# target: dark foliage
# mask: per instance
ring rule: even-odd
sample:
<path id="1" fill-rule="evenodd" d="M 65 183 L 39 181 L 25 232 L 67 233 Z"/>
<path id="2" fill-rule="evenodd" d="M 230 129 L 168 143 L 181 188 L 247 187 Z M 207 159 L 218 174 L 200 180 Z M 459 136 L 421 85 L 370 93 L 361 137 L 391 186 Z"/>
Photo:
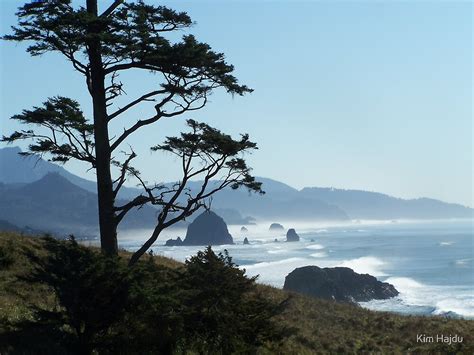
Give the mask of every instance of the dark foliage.
<path id="1" fill-rule="evenodd" d="M 252 353 L 267 340 L 277 340 L 282 337 L 282 333 L 271 320 L 271 317 L 277 314 L 282 310 L 280 305 L 269 301 L 257 289 L 255 281 L 256 277 L 249 278 L 245 276 L 245 270 L 238 269 L 226 250 L 216 255 L 209 246 L 205 251 L 200 251 L 186 262 L 186 275 L 183 286 L 188 294 L 186 298 L 186 333 L 192 335 L 186 339 L 193 341 L 191 347 L 201 353 L 219 354 L 244 353 Z"/>
<path id="2" fill-rule="evenodd" d="M 27 255 L 34 266 L 34 271 L 21 281 L 48 286 L 55 296 L 55 307 L 32 306 L 33 319 L 7 325 L 10 331 L 0 335 L 0 343 L 7 344 L 7 348 L 0 347 L 0 351 L 33 354 L 166 354 L 191 352 L 228 354 L 237 352 L 252 353 L 267 340 L 281 339 L 281 334 L 270 319 L 280 311 L 281 307 L 256 292 L 255 278 L 247 278 L 244 271 L 238 269 L 227 253 L 216 255 L 210 248 L 187 261 L 185 268 L 173 269 L 157 265 L 152 257 L 129 268 L 123 259 L 103 255 L 95 250 L 78 245 L 74 239 L 64 242 L 45 237 L 44 246 L 48 254 L 40 256 L 32 252 Z"/>
<path id="3" fill-rule="evenodd" d="M 115 349 L 113 353 L 167 354 L 176 353 L 185 350 L 183 346 L 185 339 L 183 312 L 183 295 L 180 282 L 184 271 L 171 269 L 156 265 L 152 257 L 148 260 L 137 264 L 130 270 L 132 282 L 130 290 L 128 310 L 123 321 L 118 324 L 115 329 L 116 333 L 115 341 L 109 348 Z"/>
<path id="4" fill-rule="evenodd" d="M 14 256 L 13 249 L 12 251 L 13 245 L 10 243 L 5 246 L 1 246 L 0 249 L 0 271 L 9 268 L 14 262 Z"/>
<path id="5" fill-rule="evenodd" d="M 79 246 L 73 238 L 66 242 L 61 242 L 51 238 L 44 238 L 45 248 L 48 252 L 47 256 L 39 256 L 31 252 L 27 255 L 34 265 L 33 272 L 21 280 L 31 283 L 45 284 L 53 290 L 56 300 L 56 306 L 52 309 L 34 307 L 34 320 L 21 325 L 17 338 L 34 338 L 22 344 L 27 347 L 39 347 L 40 352 L 46 342 L 38 340 L 43 339 L 59 344 L 51 349 L 62 347 L 71 353 L 87 354 L 111 341 L 110 328 L 122 319 L 128 303 L 128 292 L 130 282 L 126 265 L 117 258 L 111 257 L 106 257 L 87 248 Z M 49 350 L 46 346 L 44 351 Z"/>
<path id="6" fill-rule="evenodd" d="M 45 133 L 36 133 L 32 129 L 17 131 L 8 136 L 3 136 L 2 141 L 10 143 L 20 140 L 32 140 L 36 143 L 29 145 L 29 151 L 21 153 L 23 155 L 43 154 L 50 153 L 52 157 L 51 161 L 64 163 L 73 158 L 94 164 L 95 159 L 93 153 L 93 125 L 87 121 L 83 114 L 77 101 L 64 97 L 58 96 L 47 100 L 42 107 L 35 107 L 31 110 L 25 110 L 20 114 L 15 115 L 11 118 L 18 121 L 23 124 L 40 126 L 47 130 Z M 60 141 L 59 137 L 66 138 Z"/>

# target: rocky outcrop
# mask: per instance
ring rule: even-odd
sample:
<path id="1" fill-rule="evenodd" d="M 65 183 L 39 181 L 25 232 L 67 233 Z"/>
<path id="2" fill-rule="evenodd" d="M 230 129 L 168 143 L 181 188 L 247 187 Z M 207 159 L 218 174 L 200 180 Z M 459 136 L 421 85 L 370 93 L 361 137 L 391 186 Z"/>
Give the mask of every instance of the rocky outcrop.
<path id="1" fill-rule="evenodd" d="M 181 246 L 183 243 L 182 239 L 179 237 L 176 239 L 168 239 L 165 244 L 165 246 Z"/>
<path id="2" fill-rule="evenodd" d="M 187 233 L 182 245 L 214 245 L 233 244 L 233 239 L 228 231 L 227 226 L 223 219 L 213 212 L 211 211 L 205 211 L 200 215 L 188 226 Z"/>
<path id="3" fill-rule="evenodd" d="M 269 231 L 280 231 L 284 230 L 284 229 L 283 225 L 282 225 L 278 223 L 272 223 L 269 228 Z"/>
<path id="4" fill-rule="evenodd" d="M 246 245 L 250 244 L 247 237 L 245 237 L 243 243 L 245 245 Z"/>
<path id="5" fill-rule="evenodd" d="M 292 228 L 288 230 L 286 236 L 287 239 L 285 240 L 288 242 L 296 242 L 300 240 L 300 238 L 298 234 L 296 233 L 295 229 Z"/>
<path id="6" fill-rule="evenodd" d="M 352 269 L 344 267 L 326 268 L 320 268 L 316 266 L 305 266 L 294 270 L 285 277 L 284 289 L 319 298 L 338 301 L 352 303 L 369 301 L 375 299 L 387 299 L 398 295 L 398 292 L 393 285 L 379 281 L 374 277 L 368 274 L 361 274 L 355 273 Z"/>
<path id="7" fill-rule="evenodd" d="M 247 233 L 248 231 L 248 229 L 244 226 L 242 226 L 240 230 L 242 233 Z"/>

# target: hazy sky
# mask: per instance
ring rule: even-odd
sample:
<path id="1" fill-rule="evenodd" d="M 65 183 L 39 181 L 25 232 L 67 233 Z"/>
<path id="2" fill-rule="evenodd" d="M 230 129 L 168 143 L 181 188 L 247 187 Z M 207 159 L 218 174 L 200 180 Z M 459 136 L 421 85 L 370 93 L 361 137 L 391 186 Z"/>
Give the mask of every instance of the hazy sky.
<path id="1" fill-rule="evenodd" d="M 236 77 L 255 90 L 253 94 L 234 98 L 216 91 L 206 109 L 186 116 L 207 122 L 229 133 L 248 132 L 261 148 L 248 159 L 256 175 L 276 179 L 298 188 L 306 186 L 328 186 L 378 191 L 405 198 L 426 196 L 473 206 L 472 47 L 472 4 L 468 2 L 410 2 L 375 1 L 368 2 L 308 1 L 288 1 L 169 1 L 160 3 L 188 12 L 196 24 L 191 32 L 218 51 L 224 52 L 228 61 L 236 66 Z M 40 58 L 31 58 L 24 51 L 25 46 L 3 42 L 1 46 L 1 89 L 0 130 L 7 133 L 18 127 L 7 119 L 22 109 L 40 104 L 49 96 L 60 94 L 80 100 L 86 113 L 90 113 L 90 101 L 82 78 L 59 55 L 46 55 Z M 149 154 L 148 147 L 183 129 L 183 117 L 164 121 L 129 141 L 142 158 L 138 166 L 148 181 L 169 181 L 177 178 L 172 158 Z M 130 99 L 135 98 L 143 87 L 154 87 L 154 76 L 126 76 Z M 1 32 L 6 33 L 15 20 L 15 8 L 21 1 L 1 1 Z M 115 131 L 149 111 L 149 107 L 115 126 Z M 85 168 L 76 163 L 65 167 L 85 177 Z M 102 1 L 102 8 L 113 1 Z"/>

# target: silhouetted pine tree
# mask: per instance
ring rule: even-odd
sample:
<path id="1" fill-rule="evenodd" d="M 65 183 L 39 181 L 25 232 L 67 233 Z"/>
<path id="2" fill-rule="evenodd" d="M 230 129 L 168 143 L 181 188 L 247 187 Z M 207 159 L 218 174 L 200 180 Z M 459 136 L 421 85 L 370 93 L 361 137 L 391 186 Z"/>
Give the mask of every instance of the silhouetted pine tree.
<path id="1" fill-rule="evenodd" d="M 252 91 L 233 76 L 234 67 L 226 62 L 224 54 L 213 51 L 208 44 L 200 42 L 190 33 L 177 37 L 172 35 L 191 28 L 193 22 L 185 12 L 177 12 L 164 6 L 147 5 L 142 1 L 131 2 L 116 0 L 108 4 L 104 11 L 99 11 L 98 0 L 85 0 L 83 6 L 74 6 L 71 0 L 49 0 L 26 3 L 17 10 L 18 25 L 12 27 L 12 33 L 4 36 L 5 40 L 30 43 L 26 50 L 34 57 L 53 52 L 63 55 L 76 71 L 84 76 L 85 87 L 92 101 L 92 118 L 84 115 L 77 100 L 61 96 L 52 97 L 39 106 L 11 117 L 28 127 L 3 137 L 1 141 L 10 143 L 25 140 L 30 142 L 28 154 L 46 154 L 53 161 L 64 163 L 72 159 L 84 162 L 96 171 L 101 245 L 102 250 L 109 255 L 118 255 L 117 227 L 128 212 L 147 204 L 153 204 L 161 208 L 154 231 L 145 245 L 136 252 L 131 261 L 132 265 L 142 256 L 165 228 L 180 221 L 207 204 L 212 194 L 228 186 L 243 186 L 252 191 L 260 192 L 260 184 L 255 181 L 240 154 L 257 148 L 245 135 L 238 141 L 213 129 L 214 137 L 206 135 L 205 127 L 188 121 L 197 140 L 192 148 L 175 146 L 168 151 L 177 155 L 182 163 L 182 176 L 174 186 L 151 185 L 144 181 L 132 164 L 137 155 L 127 143 L 131 136 L 144 129 L 151 130 L 161 120 L 182 115 L 202 108 L 207 104 L 209 95 L 219 87 L 232 95 L 243 95 Z M 124 102 L 125 82 L 121 81 L 121 75 L 132 72 L 147 72 L 155 83 L 153 87 Z M 116 199 L 126 180 L 131 177 L 137 180 L 143 192 L 124 204 L 117 204 Z M 199 192 L 192 194 L 186 183 L 191 179 L 204 181 Z M 123 128 L 117 136 L 109 135 L 110 127 L 118 122 Z M 208 180 L 224 176 L 222 183 L 210 188 Z M 154 147 L 159 142 L 150 142 Z M 169 140 L 165 145 L 171 147 Z"/>

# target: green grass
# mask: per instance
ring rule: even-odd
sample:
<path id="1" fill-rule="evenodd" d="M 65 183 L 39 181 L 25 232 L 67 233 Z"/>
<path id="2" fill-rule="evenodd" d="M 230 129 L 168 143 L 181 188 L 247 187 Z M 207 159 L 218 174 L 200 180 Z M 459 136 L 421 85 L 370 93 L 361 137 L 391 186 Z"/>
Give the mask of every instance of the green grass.
<path id="1" fill-rule="evenodd" d="M 276 321 L 287 329 L 289 335 L 282 343 L 269 343 L 259 351 L 263 354 L 369 353 L 414 353 L 445 353 L 474 354 L 474 321 L 470 320 L 449 319 L 444 317 L 403 316 L 390 313 L 370 311 L 359 307 L 311 298 L 295 294 L 290 294 L 285 291 L 268 286 L 260 285 L 261 291 L 268 297 L 281 302 L 290 296 L 285 312 L 276 317 Z M 45 287 L 26 283 L 17 278 L 29 273 L 32 267 L 24 253 L 28 250 L 34 250 L 40 255 L 44 252 L 41 239 L 26 237 L 17 234 L 0 232 L 0 257 L 7 261 L 4 266 L 0 266 L 0 332 L 5 331 L 5 324 L 31 317 L 29 305 L 34 304 L 48 307 L 53 305 L 53 294 Z M 449 345 L 441 342 L 425 343 L 417 342 L 417 334 L 424 334 L 428 336 L 445 335 L 457 335 L 463 338 L 463 342 Z M 159 256 L 154 256 L 154 262 L 172 268 L 182 267 L 181 263 Z M 121 256 L 128 258 L 130 254 L 122 250 Z M 7 260 L 13 260 L 11 265 Z"/>

